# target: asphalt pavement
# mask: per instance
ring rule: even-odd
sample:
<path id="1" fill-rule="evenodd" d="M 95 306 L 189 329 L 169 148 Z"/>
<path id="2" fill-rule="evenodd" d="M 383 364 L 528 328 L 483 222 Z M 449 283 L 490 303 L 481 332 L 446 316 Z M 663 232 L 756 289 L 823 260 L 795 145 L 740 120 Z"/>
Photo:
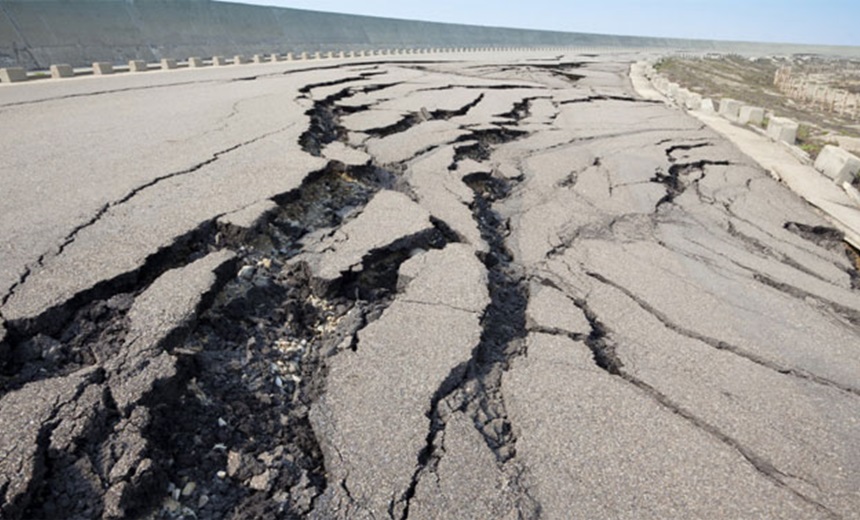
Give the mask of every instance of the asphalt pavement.
<path id="1" fill-rule="evenodd" d="M 583 55 L 548 51 L 428 55 L 276 63 L 31 82 L 0 87 L 0 130 L 4 145 L 0 188 L 0 518 L 68 518 L 860 518 L 860 279 L 856 257 L 819 211 L 750 158 L 748 150 L 662 99 L 638 94 L 627 73 L 640 54 Z"/>

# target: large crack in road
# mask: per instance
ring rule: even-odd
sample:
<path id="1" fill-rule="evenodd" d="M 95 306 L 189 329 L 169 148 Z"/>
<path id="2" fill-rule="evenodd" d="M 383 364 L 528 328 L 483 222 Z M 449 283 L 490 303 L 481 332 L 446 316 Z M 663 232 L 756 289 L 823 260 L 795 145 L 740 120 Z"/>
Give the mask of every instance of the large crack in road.
<path id="1" fill-rule="evenodd" d="M 250 133 L 193 167 L 156 174 L 101 207 L 36 262 L 27 265 L 0 305 L 0 512 L 2 518 L 397 518 L 736 517 L 853 518 L 859 508 L 860 454 L 857 450 L 860 364 L 856 355 L 860 323 L 856 254 L 804 204 L 699 122 L 659 103 L 645 102 L 630 91 L 624 60 L 581 56 L 506 63 L 440 62 L 341 64 L 231 83 L 256 101 L 241 105 L 243 118 L 275 99 L 302 124 L 283 120 L 279 131 L 262 133 L 233 120 L 230 130 Z M 196 89 L 203 95 L 213 82 L 195 82 L 57 97 L 55 103 Z M 162 148 L 218 138 L 188 123 L 189 135 Z M 232 94 L 223 100 L 225 111 L 240 120 Z M 10 108 L 38 112 L 40 102 Z"/>

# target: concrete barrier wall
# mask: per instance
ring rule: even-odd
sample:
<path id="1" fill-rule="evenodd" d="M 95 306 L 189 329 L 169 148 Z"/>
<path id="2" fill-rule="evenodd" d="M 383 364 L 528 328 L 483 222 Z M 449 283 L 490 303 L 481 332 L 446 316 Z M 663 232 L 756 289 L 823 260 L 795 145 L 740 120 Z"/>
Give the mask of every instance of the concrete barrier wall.
<path id="1" fill-rule="evenodd" d="M 125 64 L 133 60 L 156 62 L 164 58 L 184 59 L 190 56 L 227 56 L 295 52 L 445 47 L 487 48 L 506 47 L 645 47 L 732 51 L 751 49 L 766 53 L 797 48 L 807 52 L 860 52 L 855 48 L 759 45 L 740 43 L 618 36 L 510 29 L 410 21 L 198 0 L 0 0 L 0 67 L 20 66 L 30 70 L 45 69 L 52 63 L 66 63 L 76 66 L 85 66 L 97 61 Z"/>

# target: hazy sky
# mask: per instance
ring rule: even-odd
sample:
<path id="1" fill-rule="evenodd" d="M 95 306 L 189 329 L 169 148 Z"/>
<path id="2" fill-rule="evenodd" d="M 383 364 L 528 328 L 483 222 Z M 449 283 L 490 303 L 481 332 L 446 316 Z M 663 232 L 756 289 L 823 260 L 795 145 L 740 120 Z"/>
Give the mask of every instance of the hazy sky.
<path id="1" fill-rule="evenodd" d="M 410 19 L 496 26 L 613 34 L 731 40 L 851 45 L 860 45 L 860 0 L 558 0 L 421 0 L 231 0 L 237 2 Z"/>

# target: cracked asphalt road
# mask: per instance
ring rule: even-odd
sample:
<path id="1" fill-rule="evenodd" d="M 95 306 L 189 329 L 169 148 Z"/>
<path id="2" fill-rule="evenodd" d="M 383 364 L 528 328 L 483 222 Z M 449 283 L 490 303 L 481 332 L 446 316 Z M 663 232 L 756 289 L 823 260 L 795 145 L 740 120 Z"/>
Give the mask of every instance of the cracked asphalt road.
<path id="1" fill-rule="evenodd" d="M 67 518 L 860 518 L 860 300 L 858 272 L 841 239 L 814 210 L 712 131 L 676 109 L 636 97 L 626 74 L 638 56 L 497 55 L 464 61 L 430 56 L 386 62 L 350 60 L 234 67 L 10 86 L 0 91 L 5 156 L 0 188 L 0 518 Z"/>

